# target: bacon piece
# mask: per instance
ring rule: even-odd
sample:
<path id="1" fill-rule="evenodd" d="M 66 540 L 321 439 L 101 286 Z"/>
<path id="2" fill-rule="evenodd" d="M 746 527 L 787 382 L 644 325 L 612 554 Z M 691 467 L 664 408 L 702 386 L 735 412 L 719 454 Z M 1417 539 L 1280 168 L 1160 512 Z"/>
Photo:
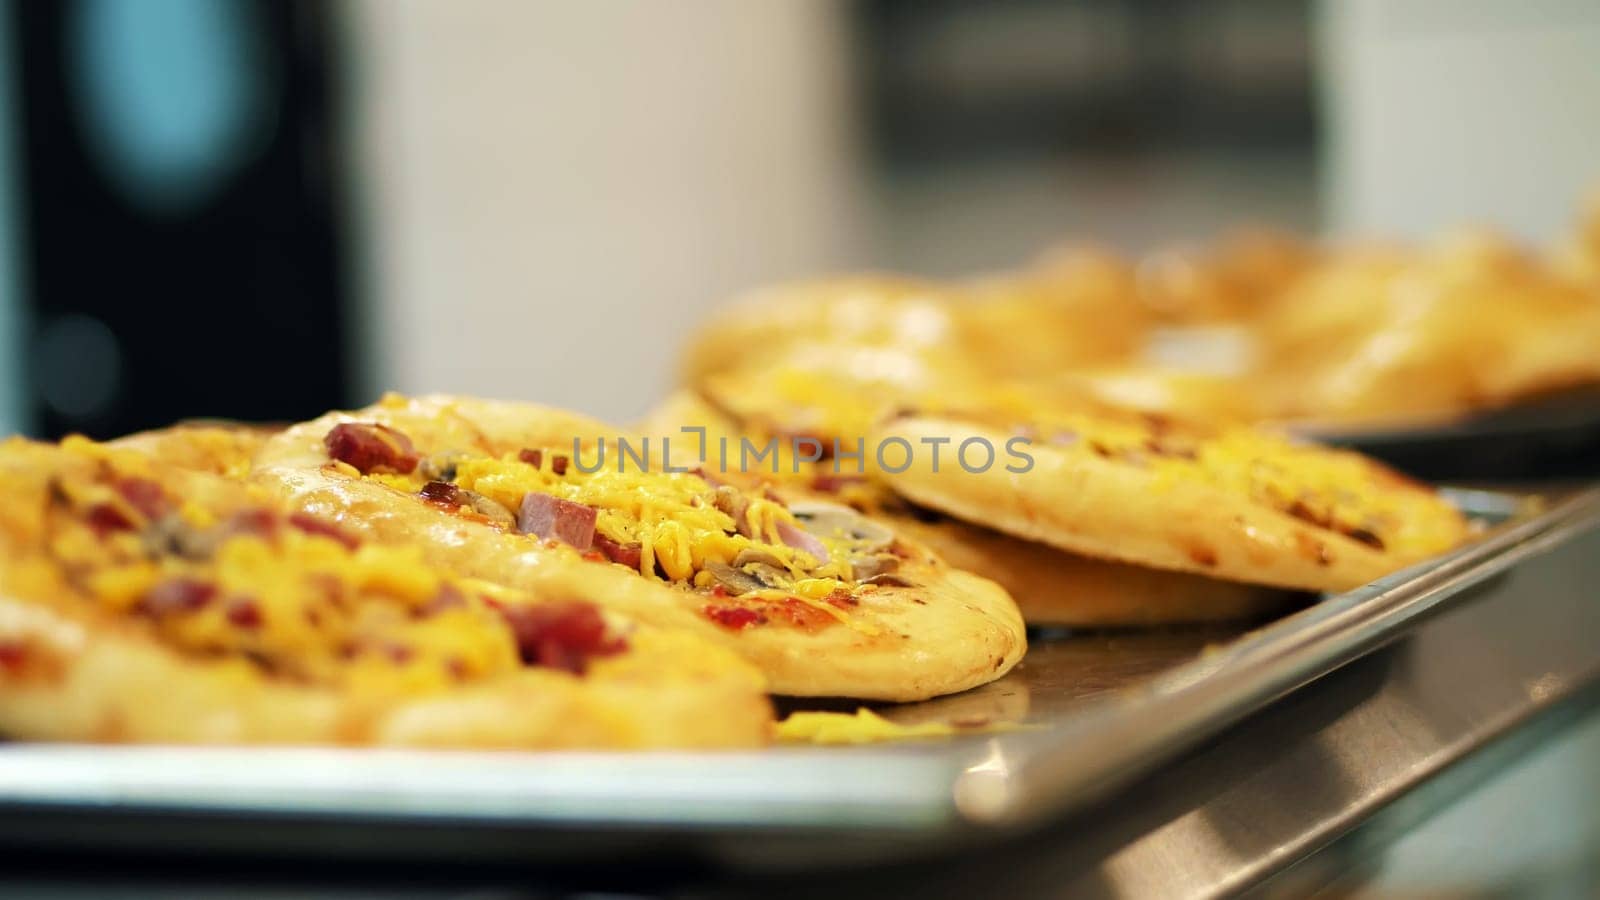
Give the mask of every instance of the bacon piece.
<path id="1" fill-rule="evenodd" d="M 451 584 L 446 583 L 441 585 L 436 593 L 421 610 L 422 615 L 433 615 L 451 609 L 464 607 L 466 603 L 466 598 L 458 588 Z"/>
<path id="2" fill-rule="evenodd" d="M 625 544 L 614 541 L 600 533 L 596 532 L 593 537 L 593 545 L 610 561 L 623 565 L 635 570 L 640 567 L 642 556 L 642 547 L 637 544 Z"/>
<path id="3" fill-rule="evenodd" d="M 719 625 L 737 631 L 766 621 L 765 616 L 755 609 L 741 606 L 723 606 L 708 604 L 702 608 L 702 613 Z"/>
<path id="4" fill-rule="evenodd" d="M 264 508 L 242 510 L 232 515 L 222 528 L 223 533 L 228 536 L 250 535 L 264 537 L 272 537 L 281 523 L 278 516 L 271 510 Z"/>
<path id="5" fill-rule="evenodd" d="M 810 486 L 814 490 L 827 493 L 838 493 L 848 486 L 867 483 L 866 476 L 823 473 L 819 473 L 812 478 Z"/>
<path id="6" fill-rule="evenodd" d="M 331 538 L 350 550 L 355 550 L 359 545 L 359 539 L 345 531 L 333 523 L 307 513 L 297 511 L 290 514 L 288 520 L 292 526 L 305 533 Z"/>
<path id="7" fill-rule="evenodd" d="M 711 474 L 703 467 L 697 467 L 690 470 L 688 474 L 698 477 L 714 488 L 724 486 L 727 482 Z"/>
<path id="8" fill-rule="evenodd" d="M 587 550 L 592 545 L 597 515 L 597 510 L 589 506 L 538 492 L 530 492 L 524 496 L 517 517 L 517 529 L 522 533 L 561 541 L 579 550 Z"/>
<path id="9" fill-rule="evenodd" d="M 27 668 L 30 655 L 28 645 L 20 641 L 9 640 L 0 642 L 0 674 L 11 675 L 19 675 Z"/>
<path id="10" fill-rule="evenodd" d="M 228 622 L 241 629 L 252 630 L 259 628 L 263 622 L 263 616 L 258 604 L 251 598 L 241 598 L 231 602 L 226 612 L 226 618 Z"/>
<path id="11" fill-rule="evenodd" d="M 172 510 L 175 505 L 160 484 L 152 480 L 135 477 L 119 478 L 115 483 L 115 488 L 124 499 L 150 521 L 159 518 Z"/>
<path id="12" fill-rule="evenodd" d="M 421 489 L 420 494 L 426 500 L 460 510 L 469 510 L 483 517 L 495 526 L 509 528 L 516 526 L 516 516 L 504 506 L 490 498 L 448 482 L 435 480 L 428 483 Z"/>
<path id="13" fill-rule="evenodd" d="M 424 485 L 420 492 L 421 496 L 430 501 L 456 506 L 468 505 L 462 488 L 445 481 L 434 480 Z"/>
<path id="14" fill-rule="evenodd" d="M 607 636 L 605 622 L 593 604 L 573 601 L 547 604 L 502 606 L 498 608 L 511 630 L 523 663 L 557 669 L 581 676 L 592 658 L 616 655 L 626 649 L 625 639 Z"/>
<path id="15" fill-rule="evenodd" d="M 135 523 L 118 506 L 108 503 L 99 503 L 94 505 L 87 511 L 86 522 L 98 537 L 103 537 L 112 532 L 130 530 L 135 527 Z"/>
<path id="16" fill-rule="evenodd" d="M 519 460 L 535 467 L 542 467 L 544 451 L 537 449 L 524 449 L 519 452 Z M 569 464 L 569 457 L 559 454 L 552 454 L 550 469 L 555 475 L 565 475 Z"/>
<path id="17" fill-rule="evenodd" d="M 325 437 L 324 442 L 331 458 L 349 464 L 363 474 L 369 474 L 375 471 L 383 471 L 405 474 L 412 472 L 418 466 L 419 456 L 410 440 L 404 433 L 380 424 L 347 422 L 334 426 Z"/>
<path id="18" fill-rule="evenodd" d="M 216 596 L 217 590 L 215 584 L 184 577 L 175 577 L 159 583 L 153 587 L 140 599 L 137 608 L 140 612 L 159 618 L 171 614 L 195 612 L 207 607 Z"/>

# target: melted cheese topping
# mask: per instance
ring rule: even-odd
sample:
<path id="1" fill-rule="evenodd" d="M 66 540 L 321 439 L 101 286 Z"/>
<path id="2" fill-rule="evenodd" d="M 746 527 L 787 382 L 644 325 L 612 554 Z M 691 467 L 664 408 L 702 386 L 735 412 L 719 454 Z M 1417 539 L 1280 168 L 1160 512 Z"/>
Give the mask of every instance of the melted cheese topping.
<path id="1" fill-rule="evenodd" d="M 187 652 L 252 660 L 280 677 L 368 694 L 427 693 L 524 667 L 514 632 L 500 610 L 527 603 L 523 595 L 491 583 L 445 576 L 424 561 L 421 548 L 348 543 L 314 530 L 306 531 L 265 509 L 246 506 L 235 519 L 163 492 L 162 500 L 172 512 L 153 522 L 116 487 L 118 480 L 148 476 L 148 462 L 82 439 L 68 438 L 62 449 L 97 463 L 97 476 L 76 472 L 51 479 L 53 499 L 42 512 L 38 572 L 21 560 L 12 567 L 12 586 L 59 598 L 64 592 L 61 577 L 96 606 L 154 631 L 163 641 Z M 204 550 L 179 550 L 184 539 Z"/>
<path id="2" fill-rule="evenodd" d="M 1040 441 L 1066 453 L 1092 453 L 1151 469 L 1163 486 L 1198 480 L 1405 558 L 1419 558 L 1449 549 L 1463 538 L 1464 523 L 1459 513 L 1432 490 L 1409 482 L 1360 454 L 1320 446 L 1297 444 L 1273 433 L 1246 428 L 1230 428 L 1202 435 L 1156 427 L 1147 421 L 1106 416 L 1062 414 L 1030 425 Z"/>
<path id="3" fill-rule="evenodd" d="M 1091 401 L 1022 385 L 991 383 L 979 399 L 953 391 L 903 394 L 899 400 L 932 412 L 945 411 L 1030 437 L 1031 443 L 1069 454 L 1091 453 L 1147 468 L 1156 473 L 1158 486 L 1199 481 L 1239 495 L 1408 560 L 1423 558 L 1456 546 L 1465 536 L 1465 523 L 1459 513 L 1429 488 L 1408 482 L 1357 453 L 1295 443 L 1270 432 L 1237 426 L 1204 432 L 1156 426 L 1153 418 L 1123 411 L 1097 409 Z M 833 428 L 857 427 L 883 412 L 885 399 L 857 391 L 845 391 L 829 381 L 774 367 L 744 388 L 755 393 L 766 392 L 765 407 L 786 418 L 798 407 L 825 436 Z M 846 484 L 837 497 L 861 509 L 877 508 L 874 488 Z M 782 465 L 775 481 L 809 481 L 832 472 L 832 463 L 802 465 L 800 477 L 789 476 L 791 465 Z M 870 446 L 862 462 L 869 473 L 875 467 Z M 751 420 L 750 427 L 758 433 L 771 427 Z M 967 416 L 970 409 L 984 409 L 984 414 Z M 1070 411 L 1088 404 L 1094 411 Z"/>
<path id="4" fill-rule="evenodd" d="M 455 463 L 455 485 L 485 496 L 514 512 L 529 493 L 541 493 L 596 509 L 596 533 L 618 544 L 640 548 L 640 574 L 706 589 L 716 582 L 706 567 L 716 564 L 731 566 L 746 550 L 770 562 L 742 564 L 746 573 L 775 562 L 786 576 L 786 595 L 817 599 L 839 589 L 852 589 L 851 542 L 849 535 L 808 533 L 823 545 L 828 557 L 824 561 L 806 550 L 785 543 L 784 530 L 803 528 L 784 504 L 728 486 L 714 487 L 699 475 L 639 470 L 629 464 L 620 472 L 612 455 L 598 472 L 584 473 L 575 461 L 557 475 L 552 466 L 558 451 L 544 450 L 541 467 L 522 461 L 518 456 L 462 458 Z M 421 487 L 422 476 L 367 476 L 414 494 Z"/>
<path id="5" fill-rule="evenodd" d="M 360 690 L 426 691 L 515 669 L 520 665 L 517 648 L 503 618 L 486 604 L 486 592 L 456 587 L 459 605 L 431 612 L 424 608 L 440 596 L 446 581 L 422 561 L 419 549 L 365 545 L 352 552 L 334 539 L 284 528 L 270 538 L 248 534 L 223 541 L 211 560 L 196 562 L 170 556 L 109 566 L 89 574 L 86 582 L 92 596 L 112 610 L 131 611 L 164 584 L 188 580 L 213 586 L 215 593 L 201 608 L 152 616 L 163 637 L 188 650 L 250 655 L 262 660 L 279 673 L 317 683 L 338 684 Z"/>

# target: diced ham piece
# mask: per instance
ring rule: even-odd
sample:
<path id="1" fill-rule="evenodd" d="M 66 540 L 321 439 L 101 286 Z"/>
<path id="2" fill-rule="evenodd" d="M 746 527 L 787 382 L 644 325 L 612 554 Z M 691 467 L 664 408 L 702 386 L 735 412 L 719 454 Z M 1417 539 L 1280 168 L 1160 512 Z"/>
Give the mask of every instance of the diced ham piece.
<path id="1" fill-rule="evenodd" d="M 863 476 L 858 475 L 821 473 L 814 476 L 811 482 L 812 489 L 820 492 L 831 493 L 837 493 L 852 485 L 866 483 L 867 479 Z"/>
<path id="2" fill-rule="evenodd" d="M 109 503 L 98 503 L 89 509 L 86 517 L 87 523 L 97 536 L 103 537 L 111 532 L 131 530 L 135 527 L 135 523 L 121 510 Z"/>
<path id="3" fill-rule="evenodd" d="M 345 531 L 333 523 L 315 516 L 302 512 L 294 512 L 289 515 L 288 520 L 293 527 L 305 533 L 331 538 L 350 550 L 355 550 L 359 544 L 359 539 Z"/>
<path id="4" fill-rule="evenodd" d="M 498 609 L 511 629 L 523 663 L 580 674 L 584 672 L 590 659 L 619 653 L 626 648 L 626 642 L 619 638 L 608 637 L 604 620 L 593 605 L 581 601 L 530 605 L 504 605 Z"/>
<path id="5" fill-rule="evenodd" d="M 637 544 L 624 544 L 614 541 L 597 532 L 593 536 L 593 545 L 610 561 L 623 565 L 635 570 L 640 567 L 642 556 L 642 548 Z"/>
<path id="6" fill-rule="evenodd" d="M 215 585 L 190 578 L 176 577 L 156 584 L 143 596 L 138 605 L 139 611 L 158 618 L 172 614 L 194 612 L 202 609 L 209 605 L 217 593 Z"/>
<path id="7" fill-rule="evenodd" d="M 222 537 L 230 537 L 248 535 L 269 538 L 274 535 L 281 522 L 277 515 L 271 509 L 261 508 L 252 508 L 239 511 L 232 515 L 221 528 Z"/>
<path id="8" fill-rule="evenodd" d="M 226 611 L 225 617 L 229 623 L 243 630 L 254 630 L 260 628 L 263 623 L 263 615 L 259 606 L 254 599 L 246 597 L 231 601 Z"/>
<path id="9" fill-rule="evenodd" d="M 524 449 L 519 452 L 519 460 L 535 467 L 542 467 L 544 451 L 537 449 Z M 551 458 L 550 470 L 557 475 L 565 475 L 569 464 L 569 459 L 566 455 L 554 454 Z"/>
<path id="10" fill-rule="evenodd" d="M 399 431 L 379 424 L 347 422 L 334 426 L 324 438 L 330 457 L 350 465 L 363 474 L 381 471 L 405 474 L 412 472 L 417 466 L 420 458 L 408 437 Z"/>
<path id="11" fill-rule="evenodd" d="M 530 492 L 523 497 L 517 517 L 517 528 L 521 533 L 537 535 L 542 538 L 558 540 L 580 550 L 588 550 L 593 542 L 597 512 L 593 507 L 538 492 Z"/>
<path id="12" fill-rule="evenodd" d="M 826 548 L 818 538 L 801 528 L 791 523 L 779 520 L 777 527 L 778 533 L 784 544 L 792 548 L 806 552 L 824 564 L 828 562 L 830 557 Z"/>
<path id="13" fill-rule="evenodd" d="M 0 675 L 20 675 L 24 673 L 29 664 L 31 654 L 28 645 L 20 641 L 12 640 L 0 641 Z"/>
<path id="14" fill-rule="evenodd" d="M 152 520 L 159 518 L 172 510 L 175 505 L 167 496 L 160 484 L 152 480 L 135 477 L 119 478 L 115 484 L 117 492 L 146 518 Z"/>

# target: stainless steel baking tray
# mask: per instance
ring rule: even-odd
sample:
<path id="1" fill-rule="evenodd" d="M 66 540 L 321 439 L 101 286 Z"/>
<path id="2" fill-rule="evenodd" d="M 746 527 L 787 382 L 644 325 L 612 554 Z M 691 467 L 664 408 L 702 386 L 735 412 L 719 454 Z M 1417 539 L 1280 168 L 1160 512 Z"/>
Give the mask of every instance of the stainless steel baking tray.
<path id="1" fill-rule="evenodd" d="M 1383 644 L 1464 590 L 1576 536 L 1600 528 L 1600 488 L 1549 499 L 1466 491 L 1452 494 L 1471 514 L 1493 524 L 1481 539 L 1459 551 L 1256 628 L 1039 635 L 1019 670 L 994 684 L 961 695 L 884 710 L 898 721 L 986 720 L 1016 727 L 940 741 L 857 747 L 780 747 L 765 751 L 704 754 L 460 753 L 323 749 L 213 749 L 29 745 L 0 745 L 0 841 L 87 845 L 381 856 L 571 860 L 694 851 L 766 866 L 801 862 L 823 852 L 834 862 L 934 852 L 956 841 L 967 845 L 1082 808 L 1260 707 Z"/>
<path id="2" fill-rule="evenodd" d="M 1600 474 L 1600 386 L 1591 385 L 1562 390 L 1497 409 L 1487 409 L 1447 421 L 1395 422 L 1339 425 L 1307 423 L 1289 427 L 1292 431 L 1322 442 L 1353 448 L 1392 464 L 1409 473 L 1435 481 L 1458 479 L 1548 479 L 1553 477 L 1592 478 Z"/>

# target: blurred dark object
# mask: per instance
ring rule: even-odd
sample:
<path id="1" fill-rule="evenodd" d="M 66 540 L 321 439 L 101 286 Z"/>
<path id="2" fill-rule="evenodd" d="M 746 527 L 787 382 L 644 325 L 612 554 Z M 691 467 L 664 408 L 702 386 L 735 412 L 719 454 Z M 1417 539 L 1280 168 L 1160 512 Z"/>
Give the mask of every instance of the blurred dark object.
<path id="1" fill-rule="evenodd" d="M 1175 4 L 1150 0 L 1005 0 L 996 2 L 871 0 L 857 7 L 869 130 L 879 155 L 891 164 L 974 156 L 1025 156 L 1183 149 L 1235 151 L 1312 148 L 1316 124 L 1311 67 L 1309 3 L 1236 0 Z"/>
<path id="2" fill-rule="evenodd" d="M 1600 476 L 1600 386 L 1565 391 L 1498 410 L 1486 411 L 1451 424 L 1366 430 L 1303 429 L 1305 435 L 1363 451 L 1416 476 L 1430 480 L 1527 481 Z"/>
<path id="3" fill-rule="evenodd" d="M 33 418 L 43 436 L 78 430 L 100 438 L 199 416 L 292 421 L 349 401 L 346 342 L 348 288 L 339 198 L 334 29 L 337 7 L 315 2 L 252 0 L 70 0 L 61 3 L 9 3 L 17 55 L 24 295 L 32 304 L 27 376 Z"/>

